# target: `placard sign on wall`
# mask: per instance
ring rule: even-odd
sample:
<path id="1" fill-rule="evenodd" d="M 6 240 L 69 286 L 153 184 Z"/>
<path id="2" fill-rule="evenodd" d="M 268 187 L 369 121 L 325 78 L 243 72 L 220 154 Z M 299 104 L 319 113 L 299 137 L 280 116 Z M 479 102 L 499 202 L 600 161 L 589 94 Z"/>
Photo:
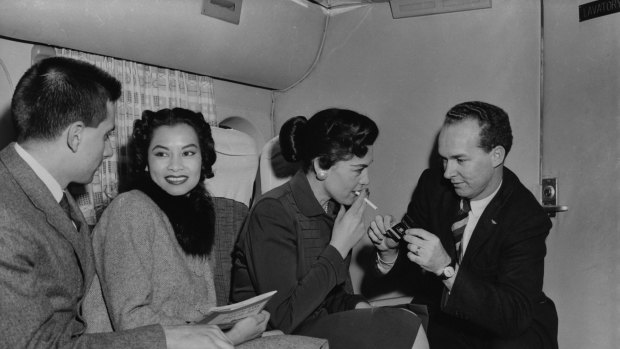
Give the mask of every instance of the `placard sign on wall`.
<path id="1" fill-rule="evenodd" d="M 615 13 L 620 12 L 620 0 L 599 0 L 584 4 L 579 5 L 579 20 L 580 22 L 591 19 Z"/>

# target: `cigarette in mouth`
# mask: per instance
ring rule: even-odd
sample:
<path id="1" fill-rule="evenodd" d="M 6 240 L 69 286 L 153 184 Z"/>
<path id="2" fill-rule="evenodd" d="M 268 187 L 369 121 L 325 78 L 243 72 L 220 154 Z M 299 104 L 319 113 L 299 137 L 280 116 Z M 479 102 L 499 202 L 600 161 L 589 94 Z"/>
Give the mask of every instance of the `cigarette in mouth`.
<path id="1" fill-rule="evenodd" d="M 364 200 L 369 206 L 375 210 L 377 210 L 378 207 L 373 203 L 366 197 Z M 359 196 L 361 194 L 360 191 L 354 191 L 355 195 Z"/>

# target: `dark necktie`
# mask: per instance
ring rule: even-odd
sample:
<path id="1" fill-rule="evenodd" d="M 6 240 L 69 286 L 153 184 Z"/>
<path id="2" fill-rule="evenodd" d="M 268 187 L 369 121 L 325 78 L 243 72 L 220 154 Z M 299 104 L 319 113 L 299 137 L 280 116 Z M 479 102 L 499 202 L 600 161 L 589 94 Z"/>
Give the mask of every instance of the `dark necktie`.
<path id="1" fill-rule="evenodd" d="M 60 205 L 65 212 L 66 214 L 71 220 L 74 224 L 78 231 L 80 230 L 80 226 L 81 226 L 79 218 L 76 217 L 72 212 L 70 208 L 68 200 L 66 194 L 63 194 L 63 196 L 60 202 Z"/>
<path id="2" fill-rule="evenodd" d="M 456 217 L 454 222 L 451 227 L 453 234 L 456 246 L 457 260 L 460 265 L 463 256 L 462 243 L 463 233 L 464 233 L 468 220 L 468 214 L 471 209 L 470 204 L 468 199 L 461 199 L 459 210 Z"/>

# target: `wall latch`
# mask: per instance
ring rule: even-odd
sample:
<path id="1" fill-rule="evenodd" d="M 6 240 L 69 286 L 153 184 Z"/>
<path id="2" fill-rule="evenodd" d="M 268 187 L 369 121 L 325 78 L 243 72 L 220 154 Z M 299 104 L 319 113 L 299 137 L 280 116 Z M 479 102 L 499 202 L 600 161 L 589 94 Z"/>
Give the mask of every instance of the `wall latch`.
<path id="1" fill-rule="evenodd" d="M 543 208 L 547 214 L 551 217 L 555 217 L 557 212 L 563 212 L 568 211 L 568 206 L 562 205 L 558 205 L 557 202 L 558 191 L 557 180 L 556 178 L 542 178 L 542 204 Z"/>

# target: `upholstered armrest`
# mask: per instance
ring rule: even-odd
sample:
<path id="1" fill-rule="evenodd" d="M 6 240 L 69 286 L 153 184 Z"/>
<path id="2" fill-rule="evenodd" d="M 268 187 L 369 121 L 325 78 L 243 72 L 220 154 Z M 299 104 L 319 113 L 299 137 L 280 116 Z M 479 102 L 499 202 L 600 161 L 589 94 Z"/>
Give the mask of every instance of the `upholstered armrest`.
<path id="1" fill-rule="evenodd" d="M 215 242 L 213 250 L 215 261 L 214 279 L 216 290 L 218 306 L 228 304 L 230 291 L 232 268 L 232 254 L 239 232 L 248 213 L 248 207 L 242 203 L 232 199 L 220 197 L 213 197 L 216 218 L 215 233 Z"/>
<path id="2" fill-rule="evenodd" d="M 246 349 L 261 349 L 265 348 L 276 349 L 302 348 L 303 349 L 328 349 L 329 345 L 327 339 L 316 338 L 312 337 L 293 335 L 275 335 L 255 339 L 235 347 L 235 348 Z"/>
<path id="3" fill-rule="evenodd" d="M 405 304 L 407 304 L 411 302 L 412 298 L 411 296 L 397 296 L 399 297 L 382 298 L 378 299 L 374 299 L 368 302 L 374 307 L 389 306 L 391 306 Z"/>

